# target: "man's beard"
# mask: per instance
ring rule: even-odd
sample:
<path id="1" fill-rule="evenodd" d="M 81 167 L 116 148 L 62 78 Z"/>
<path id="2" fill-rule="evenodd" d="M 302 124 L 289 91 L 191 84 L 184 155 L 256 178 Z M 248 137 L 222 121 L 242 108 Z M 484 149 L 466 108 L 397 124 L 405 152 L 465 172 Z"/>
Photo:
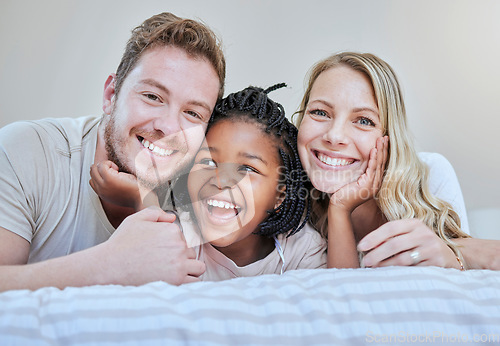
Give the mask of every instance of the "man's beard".
<path id="1" fill-rule="evenodd" d="M 126 140 L 125 140 L 117 135 L 116 126 L 116 117 L 114 113 L 112 113 L 104 129 L 104 139 L 106 152 L 109 160 L 113 162 L 117 165 L 120 172 L 124 172 L 135 176 L 139 184 L 151 190 L 162 189 L 167 188 L 170 184 L 171 179 L 167 178 L 162 179 L 159 173 L 154 161 L 153 162 L 154 170 L 156 175 L 156 179 L 152 180 L 145 177 L 138 173 L 135 167 L 131 167 L 125 162 L 127 158 L 125 154 L 118 149 L 126 147 Z"/>

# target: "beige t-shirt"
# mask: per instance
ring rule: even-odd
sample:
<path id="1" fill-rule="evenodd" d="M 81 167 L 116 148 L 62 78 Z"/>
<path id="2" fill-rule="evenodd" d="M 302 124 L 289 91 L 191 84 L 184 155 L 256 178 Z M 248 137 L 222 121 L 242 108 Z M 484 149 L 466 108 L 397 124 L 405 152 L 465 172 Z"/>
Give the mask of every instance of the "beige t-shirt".
<path id="1" fill-rule="evenodd" d="M 31 243 L 29 259 L 30 263 L 65 255 L 94 246 L 107 240 L 114 231 L 105 214 L 98 197 L 89 185 L 90 169 L 94 159 L 100 117 L 47 119 L 13 123 L 0 129 L 0 166 L 2 170 L 0 177 L 0 226 L 21 236 Z"/>
<path id="2" fill-rule="evenodd" d="M 275 249 L 263 259 L 242 267 L 237 266 L 234 262 L 208 243 L 204 243 L 200 240 L 199 233 L 192 221 L 187 212 L 180 213 L 180 220 L 188 245 L 193 246 L 197 254 L 197 258 L 206 263 L 206 271 L 200 278 L 204 281 L 218 281 L 241 277 L 245 277 L 256 276 L 266 274 L 280 274 L 289 270 L 303 269 L 326 268 L 326 253 L 327 244 L 317 231 L 307 224 L 297 233 L 289 237 L 283 234 L 278 235 L 275 239 Z"/>

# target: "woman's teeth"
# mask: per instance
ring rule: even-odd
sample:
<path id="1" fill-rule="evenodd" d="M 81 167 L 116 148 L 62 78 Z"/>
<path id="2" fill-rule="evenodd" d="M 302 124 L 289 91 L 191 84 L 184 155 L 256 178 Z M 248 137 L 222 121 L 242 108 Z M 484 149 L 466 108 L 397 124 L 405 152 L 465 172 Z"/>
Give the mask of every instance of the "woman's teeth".
<path id="1" fill-rule="evenodd" d="M 337 158 L 333 158 L 328 156 L 321 153 L 318 153 L 317 158 L 322 162 L 330 166 L 345 166 L 353 163 L 355 161 L 353 160 L 349 160 Z"/>
<path id="2" fill-rule="evenodd" d="M 209 206 L 227 209 L 237 209 L 240 208 L 232 203 L 221 201 L 216 200 L 212 199 L 207 200 L 207 202 Z"/>
<path id="3" fill-rule="evenodd" d="M 142 139 L 141 143 L 142 143 L 143 146 L 159 156 L 170 156 L 173 152 L 173 150 L 164 149 L 159 147 L 148 141 L 149 140 Z"/>

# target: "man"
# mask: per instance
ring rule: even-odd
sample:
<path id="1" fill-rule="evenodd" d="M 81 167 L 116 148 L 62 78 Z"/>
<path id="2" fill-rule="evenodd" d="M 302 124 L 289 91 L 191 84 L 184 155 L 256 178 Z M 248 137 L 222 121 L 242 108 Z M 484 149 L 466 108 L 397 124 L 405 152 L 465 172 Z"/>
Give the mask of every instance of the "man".
<path id="1" fill-rule="evenodd" d="M 0 130 L 0 164 L 3 168 L 0 182 L 0 291 L 25 288 L 81 286 L 100 284 L 138 285 L 158 280 L 176 284 L 195 281 L 204 271 L 204 264 L 196 260 L 194 251 L 188 248 L 178 227 L 173 222 L 175 218 L 159 209 L 149 208 L 132 215 L 133 209 L 114 205 L 100 200 L 89 185 L 91 164 L 111 160 L 123 171 L 134 174 L 146 190 L 165 185 L 192 160 L 202 141 L 204 132 L 217 99 L 222 97 L 225 77 L 225 60 L 218 40 L 212 31 L 203 24 L 163 12 L 148 19 L 133 31 L 116 73 L 109 76 L 105 84 L 103 99 L 103 118 L 51 119 L 11 124 Z"/>

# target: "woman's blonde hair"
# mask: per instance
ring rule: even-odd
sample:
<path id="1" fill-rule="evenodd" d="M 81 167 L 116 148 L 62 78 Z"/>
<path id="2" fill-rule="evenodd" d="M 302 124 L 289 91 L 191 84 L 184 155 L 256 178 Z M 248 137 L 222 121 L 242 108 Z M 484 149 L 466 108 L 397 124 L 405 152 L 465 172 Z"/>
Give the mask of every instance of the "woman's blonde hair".
<path id="1" fill-rule="evenodd" d="M 416 218 L 421 220 L 430 228 L 463 260 L 457 246 L 451 239 L 456 238 L 469 237 L 460 228 L 460 219 L 450 204 L 432 195 L 429 190 L 428 183 L 428 168 L 418 157 L 413 145 L 407 126 L 407 121 L 404 103 L 399 83 L 393 70 L 387 63 L 373 54 L 365 53 L 343 52 L 331 56 L 316 63 L 310 71 L 308 85 L 299 109 L 296 113 L 297 117 L 296 124 L 299 128 L 305 112 L 313 85 L 320 74 L 325 71 L 340 66 L 345 66 L 365 74 L 371 81 L 374 91 L 379 111 L 379 115 L 384 134 L 389 136 L 390 142 L 387 162 L 381 187 L 375 199 L 379 208 L 388 221 L 403 219 Z M 327 218 L 328 198 L 324 195 L 318 198 L 321 194 L 313 188 L 311 221 L 316 228 L 326 237 L 328 222 Z"/>

